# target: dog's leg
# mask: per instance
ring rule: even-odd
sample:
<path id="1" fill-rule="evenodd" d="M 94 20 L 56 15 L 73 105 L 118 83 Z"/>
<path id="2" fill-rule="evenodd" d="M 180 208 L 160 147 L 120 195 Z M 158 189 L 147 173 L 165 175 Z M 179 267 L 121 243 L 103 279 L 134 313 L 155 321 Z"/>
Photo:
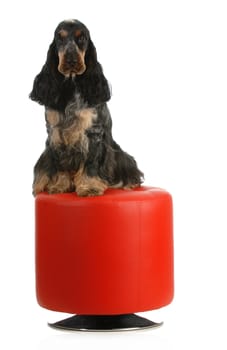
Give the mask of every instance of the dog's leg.
<path id="1" fill-rule="evenodd" d="M 102 195 L 107 188 L 108 187 L 105 181 L 104 181 L 100 178 L 97 176 L 91 177 L 93 176 L 89 176 L 85 173 L 83 168 L 81 167 L 74 177 L 74 182 L 76 190 L 78 196 L 97 196 Z"/>
<path id="2" fill-rule="evenodd" d="M 41 173 L 43 172 L 36 174 L 33 184 L 33 194 L 35 197 L 38 193 L 47 191 L 47 187 L 50 180 L 50 179 L 46 173 Z"/>
<path id="3" fill-rule="evenodd" d="M 33 194 L 36 195 L 41 192 L 56 193 L 61 193 L 65 192 L 74 191 L 75 189 L 74 183 L 71 179 L 71 173 L 67 172 L 58 171 L 55 166 L 53 158 L 53 154 L 50 148 L 47 147 L 40 157 L 36 164 L 34 168 Z"/>
<path id="4" fill-rule="evenodd" d="M 77 194 L 80 196 L 97 196 L 102 195 L 107 188 L 107 182 L 99 177 L 98 172 L 100 160 L 102 156 L 102 146 L 103 132 L 103 128 L 101 124 L 96 123 L 86 131 L 89 146 L 88 151 L 87 157 L 85 162 L 75 174 L 74 178 L 74 182 Z"/>
<path id="5" fill-rule="evenodd" d="M 60 193 L 68 192 L 72 192 L 76 189 L 75 188 L 73 181 L 71 181 L 71 177 L 69 173 L 65 172 L 58 172 L 50 178 L 47 174 L 43 173 L 36 175 L 33 185 L 33 195 L 35 196 L 39 193 L 44 192 L 48 192 L 49 194 Z"/>
<path id="6" fill-rule="evenodd" d="M 122 188 L 126 189 L 132 189 L 141 185 L 144 176 L 142 172 L 140 171 L 134 158 L 127 153 L 122 150 L 118 144 L 114 141 L 112 145 L 114 151 L 115 163 L 116 164 L 115 171 L 115 175 L 116 179 L 121 180 L 122 184 Z"/>
<path id="7" fill-rule="evenodd" d="M 47 192 L 51 194 L 57 193 L 72 192 L 75 190 L 75 186 L 71 180 L 71 178 L 70 174 L 62 172 L 59 172 L 54 175 L 50 177 L 45 173 L 41 173 L 37 175 L 36 176 L 33 185 L 33 195 L 35 196 L 39 193 L 43 192 Z"/>
<path id="8" fill-rule="evenodd" d="M 71 175 L 67 172 L 57 172 L 56 174 L 52 176 L 47 186 L 47 192 L 51 194 L 58 193 L 73 192 L 75 189 L 75 187 L 72 181 L 71 180 Z"/>
<path id="9" fill-rule="evenodd" d="M 33 194 L 35 197 L 38 193 L 47 191 L 47 187 L 49 183 L 50 179 L 49 175 L 53 169 L 51 158 L 51 154 L 49 149 L 45 149 L 45 150 L 41 155 L 36 164 L 34 168 L 34 173 L 33 190 Z"/>

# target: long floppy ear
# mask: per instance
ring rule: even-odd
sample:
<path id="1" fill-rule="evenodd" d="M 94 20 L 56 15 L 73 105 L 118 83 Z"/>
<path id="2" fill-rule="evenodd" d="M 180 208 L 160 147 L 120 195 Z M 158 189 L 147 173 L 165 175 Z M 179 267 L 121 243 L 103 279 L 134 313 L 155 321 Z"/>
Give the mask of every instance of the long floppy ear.
<path id="1" fill-rule="evenodd" d="M 85 58 L 86 70 L 84 74 L 77 76 L 77 82 L 79 83 L 79 87 L 84 99 L 88 104 L 93 106 L 107 101 L 111 98 L 110 88 L 108 82 L 103 73 L 102 68 L 100 64 L 97 60 L 97 56 L 96 49 L 92 41 L 90 39 L 89 42 L 88 47 L 86 51 Z"/>
<path id="2" fill-rule="evenodd" d="M 56 104 L 56 100 L 59 94 L 59 74 L 57 69 L 58 63 L 58 57 L 54 40 L 50 46 L 47 55 L 47 59 L 40 73 L 35 77 L 32 90 L 29 96 L 32 100 L 36 101 L 41 104 L 47 106 L 52 107 Z"/>

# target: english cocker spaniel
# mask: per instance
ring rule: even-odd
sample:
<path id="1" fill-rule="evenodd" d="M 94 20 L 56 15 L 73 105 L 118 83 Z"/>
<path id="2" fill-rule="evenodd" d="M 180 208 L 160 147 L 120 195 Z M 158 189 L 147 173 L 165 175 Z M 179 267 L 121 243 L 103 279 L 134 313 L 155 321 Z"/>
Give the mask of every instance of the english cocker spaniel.
<path id="1" fill-rule="evenodd" d="M 101 65 L 97 60 L 96 50 L 86 26 L 77 20 L 68 20 L 60 23 L 55 30 L 54 39 L 49 48 L 46 61 L 41 71 L 35 78 L 30 98 L 45 106 L 45 117 L 48 136 L 45 149 L 38 160 L 34 168 L 33 194 L 36 195 L 41 192 L 56 193 L 71 192 L 75 191 L 80 196 L 89 196 L 102 195 L 108 187 L 123 188 L 132 188 L 142 184 L 143 174 L 138 168 L 134 158 L 122 150 L 112 137 L 112 120 L 106 103 L 111 97 L 109 85 L 103 73 Z"/>

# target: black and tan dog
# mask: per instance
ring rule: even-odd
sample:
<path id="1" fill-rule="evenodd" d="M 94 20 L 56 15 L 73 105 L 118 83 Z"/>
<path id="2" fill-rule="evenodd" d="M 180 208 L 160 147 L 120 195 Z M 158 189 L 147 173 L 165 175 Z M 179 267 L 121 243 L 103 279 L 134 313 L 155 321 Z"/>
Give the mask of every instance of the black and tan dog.
<path id="1" fill-rule="evenodd" d="M 102 195 L 108 187 L 131 188 L 141 185 L 143 175 L 133 158 L 121 149 L 119 145 L 112 138 L 112 120 L 106 103 L 110 98 L 110 90 L 106 79 L 103 74 L 102 68 L 97 59 L 96 50 L 91 40 L 88 29 L 80 22 L 76 20 L 68 20 L 60 23 L 55 31 L 54 39 L 49 48 L 46 61 L 40 73 L 36 76 L 30 98 L 45 106 L 45 114 L 48 136 L 45 149 L 34 168 L 34 176 L 33 191 L 34 195 L 44 191 L 51 193 L 71 192 L 76 191 L 79 196 L 87 196 Z"/>

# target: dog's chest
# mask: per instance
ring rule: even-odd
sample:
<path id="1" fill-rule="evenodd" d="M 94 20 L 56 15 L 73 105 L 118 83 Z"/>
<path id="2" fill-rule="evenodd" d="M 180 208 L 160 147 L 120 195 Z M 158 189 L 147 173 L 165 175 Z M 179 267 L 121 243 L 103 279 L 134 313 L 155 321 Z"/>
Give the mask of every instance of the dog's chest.
<path id="1" fill-rule="evenodd" d="M 64 145 L 69 146 L 73 146 L 78 145 L 84 150 L 88 148 L 88 139 L 85 131 L 92 127 L 93 124 L 97 118 L 97 114 L 95 108 L 84 108 L 84 109 L 72 111 L 70 115 L 66 115 L 55 110 L 46 109 L 46 118 L 47 126 L 49 141 L 52 146 Z"/>

